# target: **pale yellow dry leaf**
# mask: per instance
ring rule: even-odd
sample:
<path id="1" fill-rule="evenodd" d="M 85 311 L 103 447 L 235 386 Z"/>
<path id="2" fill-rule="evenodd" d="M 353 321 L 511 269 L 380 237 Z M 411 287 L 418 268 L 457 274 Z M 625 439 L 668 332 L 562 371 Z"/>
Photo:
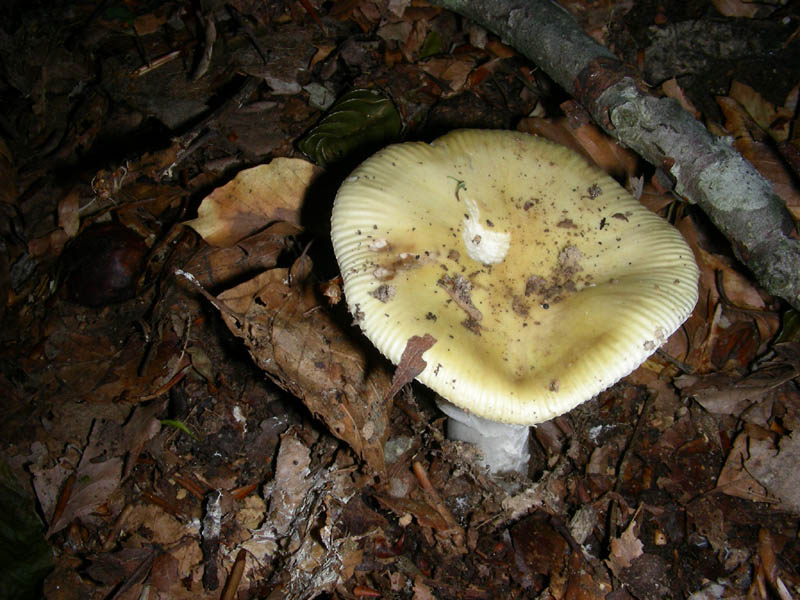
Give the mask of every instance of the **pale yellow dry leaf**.
<path id="1" fill-rule="evenodd" d="M 256 232 L 272 222 L 285 221 L 299 227 L 301 208 L 309 187 L 322 170 L 308 161 L 292 158 L 276 158 L 272 162 L 242 171 L 229 183 L 216 189 L 203 200 L 198 210 L 198 217 L 185 223 L 196 231 L 211 245 L 224 247 L 231 246 L 243 238 Z"/>
<path id="2" fill-rule="evenodd" d="M 76 186 L 63 198 L 59 201 L 58 208 L 58 224 L 64 231 L 69 238 L 73 238 L 78 232 L 80 223 L 79 208 L 79 191 Z"/>

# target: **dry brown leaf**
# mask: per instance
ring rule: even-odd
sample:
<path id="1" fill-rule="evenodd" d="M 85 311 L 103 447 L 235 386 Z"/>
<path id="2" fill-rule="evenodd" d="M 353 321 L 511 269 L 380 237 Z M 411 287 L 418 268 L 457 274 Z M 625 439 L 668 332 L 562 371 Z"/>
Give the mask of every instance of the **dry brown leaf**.
<path id="1" fill-rule="evenodd" d="M 426 21 L 418 20 L 413 22 L 411 30 L 404 43 L 402 48 L 403 54 L 408 62 L 413 62 L 418 58 L 417 53 L 423 45 L 428 34 L 428 29 L 429 25 Z"/>
<path id="2" fill-rule="evenodd" d="M 178 569 L 180 563 L 170 554 L 165 552 L 156 556 L 153 563 L 149 580 L 153 587 L 162 594 L 167 594 L 174 582 L 179 579 L 180 573 Z"/>
<path id="3" fill-rule="evenodd" d="M 535 117 L 522 120 L 518 126 L 518 130 L 539 135 L 575 150 L 610 175 L 616 177 L 624 176 L 629 177 L 635 175 L 638 158 L 634 154 L 620 145 L 616 141 L 589 122 L 582 122 L 575 125 L 566 117 L 556 119 Z"/>
<path id="4" fill-rule="evenodd" d="M 316 44 L 317 51 L 312 58 L 310 63 L 309 68 L 313 69 L 315 65 L 325 60 L 336 48 L 336 46 L 332 44 Z"/>
<path id="5" fill-rule="evenodd" d="M 194 275 L 205 288 L 220 288 L 232 281 L 241 281 L 254 274 L 276 266 L 278 258 L 291 242 L 290 237 L 301 232 L 300 228 L 287 222 L 280 221 L 267 226 L 264 230 L 243 239 L 229 247 L 216 247 L 208 246 L 201 248 L 183 268 Z"/>
<path id="6" fill-rule="evenodd" d="M 414 516 L 419 524 L 424 527 L 429 527 L 436 531 L 449 531 L 450 525 L 447 521 L 436 509 L 436 508 L 426 501 L 413 498 L 403 497 L 396 497 L 386 494 L 376 494 L 375 497 L 382 507 L 389 509 L 399 516 L 406 514 L 410 514 Z"/>
<path id="7" fill-rule="evenodd" d="M 408 21 L 404 21 L 400 20 L 383 24 L 376 32 L 377 36 L 387 42 L 398 42 L 404 44 L 411 32 L 412 28 L 412 24 Z"/>
<path id="8" fill-rule="evenodd" d="M 524 132 L 542 136 L 552 141 L 571 148 L 589 158 L 588 154 L 582 152 L 582 148 L 577 143 L 573 134 L 565 117 L 556 118 L 536 117 L 521 119 L 518 128 L 519 130 Z"/>
<path id="9" fill-rule="evenodd" d="M 60 254 L 68 240 L 68 237 L 64 230 L 58 228 L 39 238 L 29 240 L 27 245 L 29 253 L 35 257 L 40 257 L 48 255 L 54 256 Z"/>
<path id="10" fill-rule="evenodd" d="M 760 586 L 760 579 L 762 575 L 764 579 L 769 584 L 781 600 L 792 600 L 793 596 L 787 584 L 782 580 L 781 573 L 780 562 L 777 557 L 780 554 L 781 546 L 771 532 L 767 529 L 762 527 L 759 532 L 758 537 L 758 555 L 761 561 L 756 564 L 757 570 L 754 579 L 753 586 L 759 586 L 760 591 L 764 588 Z M 748 597 L 754 597 L 754 594 Z"/>
<path id="11" fill-rule="evenodd" d="M 390 386 L 390 375 L 380 364 L 372 364 L 363 350 L 346 336 L 318 301 L 312 284 L 290 285 L 288 269 L 273 269 L 221 294 L 217 299 L 224 304 L 222 316 L 231 331 L 243 339 L 255 361 L 282 387 L 301 399 L 311 412 L 320 417 L 334 435 L 344 441 L 374 469 L 381 474 L 384 470 L 383 445 L 388 434 L 388 419 L 391 403 L 385 399 Z"/>
<path id="12" fill-rule="evenodd" d="M 751 440 L 749 447 L 749 457 L 744 464 L 745 469 L 752 475 L 774 496 L 780 499 L 783 505 L 796 513 L 800 513 L 800 487 L 797 480 L 797 466 L 800 462 L 800 435 L 793 433 L 782 437 L 777 449 L 771 439 Z"/>
<path id="13" fill-rule="evenodd" d="M 321 172 L 320 168 L 305 160 L 290 158 L 276 158 L 270 163 L 242 171 L 229 183 L 215 190 L 203 200 L 198 210 L 198 217 L 185 223 L 197 231 L 210 245 L 227 247 L 260 230 L 270 223 L 276 221 L 286 221 L 296 226 L 301 227 L 300 211 L 309 186 Z"/>
<path id="14" fill-rule="evenodd" d="M 634 515 L 627 527 L 620 536 L 612 539 L 610 543 L 610 548 L 611 552 L 607 563 L 610 568 L 618 577 L 622 570 L 631 566 L 632 562 L 643 554 L 643 544 L 636 534 L 637 525 L 636 520 L 636 515 Z"/>
<path id="15" fill-rule="evenodd" d="M 113 353 L 108 351 L 103 363 L 107 363 L 103 378 L 99 381 L 91 380 L 93 387 L 83 392 L 93 403 L 99 403 L 124 399 L 129 402 L 140 402 L 151 398 L 151 394 L 156 393 L 165 386 L 184 369 L 189 360 L 181 349 L 182 342 L 175 337 L 174 331 L 165 331 L 161 340 L 154 341 L 147 360 L 141 363 L 142 338 L 133 336 L 121 350 L 114 349 Z M 77 364 L 71 375 L 76 380 L 76 386 L 80 384 L 80 369 L 85 369 L 87 364 Z M 76 387 L 75 391 L 76 396 L 81 393 L 82 387 Z"/>
<path id="16" fill-rule="evenodd" d="M 96 462 L 103 454 L 103 445 L 106 441 L 101 439 L 100 433 L 101 425 L 97 422 L 92 430 L 89 443 L 84 451 L 75 473 L 75 482 L 70 495 L 63 510 L 51 523 L 47 533 L 48 537 L 64 528 L 75 519 L 85 516 L 93 511 L 101 504 L 107 501 L 112 492 L 117 489 L 120 483 L 122 468 L 122 459 L 117 457 L 110 458 L 101 462 Z"/>
<path id="17" fill-rule="evenodd" d="M 414 579 L 413 590 L 414 594 L 411 600 L 436 600 L 436 597 L 430 587 L 426 585 L 424 578 L 421 574 L 417 574 Z"/>
<path id="18" fill-rule="evenodd" d="M 791 122 L 794 116 L 794 110 L 786 107 L 776 107 L 765 99 L 751 87 L 738 81 L 733 81 L 729 93 L 729 97 L 737 101 L 760 128 L 770 134 L 776 142 L 787 141 L 790 131 Z"/>
<path id="19" fill-rule="evenodd" d="M 144 36 L 158 32 L 167 20 L 166 15 L 159 12 L 150 12 L 143 15 L 137 16 L 134 22 L 133 26 L 138 36 Z"/>
<path id="20" fill-rule="evenodd" d="M 728 495 L 755 502 L 770 501 L 766 489 L 751 475 L 744 468 L 744 462 L 747 456 L 747 449 L 751 436 L 758 436 L 769 435 L 763 429 L 750 425 L 746 425 L 745 430 L 736 437 L 722 470 L 717 480 L 717 489 Z"/>
<path id="21" fill-rule="evenodd" d="M 286 535 L 298 514 L 299 509 L 306 499 L 306 495 L 312 484 L 310 477 L 310 464 L 311 460 L 309 448 L 298 439 L 296 432 L 292 431 L 281 436 L 281 441 L 276 461 L 275 476 L 270 502 L 270 510 L 268 521 L 273 527 L 277 536 L 282 537 Z"/>
<path id="22" fill-rule="evenodd" d="M 86 571 L 92 578 L 107 585 L 116 585 L 124 579 L 129 577 L 144 564 L 150 565 L 157 551 L 151 546 L 137 548 L 125 548 L 113 553 L 106 553 L 94 556 Z"/>
<path id="23" fill-rule="evenodd" d="M 538 511 L 522 519 L 509 528 L 510 540 L 510 545 L 513 549 L 513 562 L 517 567 L 522 580 L 530 584 L 539 577 L 549 578 L 551 582 L 556 581 L 562 582 L 567 568 L 567 559 L 569 555 L 569 544 L 546 511 Z M 555 594 L 556 597 L 563 597 L 562 594 Z"/>
<path id="24" fill-rule="evenodd" d="M 186 524 L 173 515 L 165 511 L 162 507 L 152 504 L 135 504 L 126 522 L 126 530 L 131 531 L 136 531 L 143 527 L 147 528 L 151 531 L 152 543 L 163 546 L 172 545 L 177 540 L 184 539 L 186 532 Z M 202 559 L 202 555 L 199 540 L 195 537 L 185 540 L 186 543 L 172 549 L 170 553 L 180 562 L 179 572 L 186 573 L 196 566 Z"/>
<path id="25" fill-rule="evenodd" d="M 68 448 L 53 466 L 41 466 L 33 462 L 30 467 L 33 488 L 43 515 L 48 519 L 54 517 L 59 501 L 59 495 L 67 484 L 68 480 L 74 471 L 74 465 L 78 460 L 80 456 L 74 456 L 80 452 L 77 448 Z"/>
<path id="26" fill-rule="evenodd" d="M 16 169 L 13 160 L 13 155 L 2 138 L 0 138 L 0 203 L 15 205 L 17 201 L 18 194 Z"/>
<path id="27" fill-rule="evenodd" d="M 751 406 L 760 401 L 769 393 L 773 386 L 768 382 L 749 386 L 746 381 L 724 373 L 712 373 L 704 376 L 692 375 L 683 375 L 674 380 L 675 385 L 681 390 L 683 397 L 689 397 L 694 399 L 706 410 L 711 413 L 739 416 Z"/>
<path id="28" fill-rule="evenodd" d="M 165 407 L 168 397 L 166 396 L 162 399 L 156 400 L 149 405 L 136 407 L 132 415 L 122 429 L 121 447 L 128 452 L 122 477 L 125 481 L 136 465 L 145 443 L 151 439 L 160 431 L 161 423 L 156 417 Z"/>
<path id="29" fill-rule="evenodd" d="M 422 355 L 435 344 L 436 340 L 432 335 L 426 333 L 424 337 L 412 336 L 407 342 L 396 370 L 393 376 L 391 388 L 388 393 L 387 401 L 391 401 L 404 385 L 414 380 L 425 368 L 428 364 L 422 359 Z"/>
<path id="30" fill-rule="evenodd" d="M 598 600 L 607 598 L 612 587 L 607 571 L 602 567 L 593 565 L 586 560 L 581 552 L 573 550 L 570 556 L 569 575 L 564 597 L 573 600 Z"/>
<path id="31" fill-rule="evenodd" d="M 58 225 L 66 234 L 70 238 L 74 238 L 78 231 L 80 223 L 79 206 L 80 191 L 77 186 L 68 192 L 66 196 L 59 201 L 58 208 Z"/>
<path id="32" fill-rule="evenodd" d="M 781 156 L 764 141 L 765 133 L 737 101 L 727 97 L 718 97 L 717 102 L 726 118 L 725 128 L 733 135 L 735 148 L 767 179 L 772 183 L 776 194 L 782 199 L 787 207 L 796 219 L 800 218 L 800 189 L 796 184 L 792 174 L 787 168 Z"/>
<path id="33" fill-rule="evenodd" d="M 577 141 L 595 164 L 610 175 L 617 177 L 625 176 L 630 177 L 635 174 L 638 160 L 635 154 L 624 148 L 615 140 L 590 123 L 586 123 L 573 130 L 575 137 Z"/>
<path id="34" fill-rule="evenodd" d="M 782 156 L 796 176 L 800 178 L 800 137 L 779 144 L 778 149 Z M 794 129 L 800 132 L 800 118 L 795 122 Z"/>
<path id="35" fill-rule="evenodd" d="M 736 269 L 732 261 L 724 256 L 713 253 L 705 249 L 701 233 L 691 218 L 683 218 L 675 224 L 692 249 L 700 271 L 699 288 L 699 301 L 692 314 L 682 328 L 689 341 L 689 355 L 683 360 L 692 367 L 694 373 L 704 373 L 716 370 L 712 358 L 723 361 L 741 359 L 755 347 L 772 338 L 779 326 L 778 315 L 769 310 L 761 293 L 749 279 Z M 742 332 L 733 325 L 744 322 L 758 331 L 752 330 L 751 338 L 733 338 Z M 746 310 L 725 310 L 728 305 Z M 750 349 L 744 348 L 743 344 L 748 344 Z"/>
<path id="36" fill-rule="evenodd" d="M 445 83 L 448 87 L 442 90 L 442 99 L 456 95 L 462 91 L 466 83 L 468 76 L 476 64 L 476 60 L 470 56 L 459 56 L 457 57 L 435 58 L 428 59 L 422 65 L 422 70 L 432 76 L 439 82 Z"/>
<path id="37" fill-rule="evenodd" d="M 674 77 L 663 82 L 661 86 L 662 91 L 666 96 L 677 100 L 684 109 L 691 114 L 694 118 L 699 120 L 702 115 L 685 94 L 675 78 Z"/>
<path id="38" fill-rule="evenodd" d="M 736 17 L 753 18 L 761 7 L 760 3 L 751 2 L 746 0 L 712 0 L 712 3 L 719 13 L 727 17 Z"/>
<path id="39" fill-rule="evenodd" d="M 687 521 L 687 530 L 693 531 L 705 538 L 715 552 L 724 553 L 729 541 L 725 530 L 726 520 L 724 513 L 715 497 L 706 495 L 699 498 L 688 505 L 686 513 Z"/>
<path id="40" fill-rule="evenodd" d="M 503 59 L 517 57 L 517 52 L 512 47 L 505 44 L 498 40 L 493 39 L 489 39 L 486 44 L 486 48 L 494 57 Z"/>

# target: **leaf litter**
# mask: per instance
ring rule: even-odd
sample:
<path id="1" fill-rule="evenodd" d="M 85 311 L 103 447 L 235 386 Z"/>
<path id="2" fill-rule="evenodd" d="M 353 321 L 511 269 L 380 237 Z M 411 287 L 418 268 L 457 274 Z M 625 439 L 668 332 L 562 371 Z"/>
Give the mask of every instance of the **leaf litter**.
<path id="1" fill-rule="evenodd" d="M 18 11 L 19 31 L 0 40 L 0 53 L 27 46 L 6 63 L 6 84 L 31 103 L 11 102 L 0 148 L 0 224 L 3 339 L 0 375 L 5 395 L 4 456 L 16 480 L 30 489 L 56 564 L 40 587 L 44 598 L 170 597 L 369 598 L 570 598 L 791 597 L 800 591 L 798 463 L 798 343 L 792 311 L 757 287 L 701 212 L 676 200 L 667 179 L 591 125 L 581 107 L 561 97 L 547 78 L 492 35 L 437 7 L 415 2 L 363 0 L 326 5 L 312 1 L 261 5 L 241 1 L 202 13 L 171 2 L 157 9 L 109 7 L 58 29 L 41 14 Z M 391 367 L 365 340 L 345 310 L 326 233 L 332 195 L 360 149 L 358 140 L 431 139 L 444 130 L 484 126 L 520 128 L 570 145 L 627 185 L 642 202 L 677 225 L 695 252 L 701 270 L 700 301 L 689 321 L 635 373 L 588 403 L 534 429 L 529 477 L 495 479 L 480 469 L 471 446 L 447 440 L 430 392 L 412 382 L 433 339 L 411 338 L 398 368 Z M 659 63 L 639 66 L 666 79 L 652 82 L 737 146 L 775 185 L 777 194 L 796 212 L 798 157 L 797 84 L 771 89 L 744 68 L 713 98 L 692 79 L 725 58 L 706 55 L 679 71 L 663 53 Z M 127 300 L 82 307 L 66 294 L 64 282 L 82 234 L 109 221 L 137 234 L 146 246 Z M 670 2 L 656 8 L 632 1 L 614 11 L 592 3 L 564 2 L 591 34 L 634 62 L 654 55 L 659 39 L 647 27 L 685 19 L 692 32 L 702 30 L 703 16 Z M 390 116 L 384 129 L 370 131 L 355 111 L 336 121 L 324 108 L 366 92 Z M 783 8 L 719 2 L 721 13 L 780 21 Z M 60 35 L 79 25 L 80 52 L 59 52 Z M 297 144 L 305 137 L 326 164 L 326 171 L 299 156 Z M 28 40 L 38 37 L 51 52 L 45 65 Z M 90 64 L 100 54 L 110 57 L 95 81 Z M 203 69 L 179 48 L 199 45 Z M 108 141 L 130 140 L 121 154 Z"/>

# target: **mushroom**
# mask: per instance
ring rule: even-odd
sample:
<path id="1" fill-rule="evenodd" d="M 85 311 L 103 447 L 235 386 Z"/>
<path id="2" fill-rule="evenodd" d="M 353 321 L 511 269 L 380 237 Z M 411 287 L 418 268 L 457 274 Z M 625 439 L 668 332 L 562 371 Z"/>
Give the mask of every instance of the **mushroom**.
<path id="1" fill-rule="evenodd" d="M 529 427 L 564 413 L 601 392 L 644 362 L 688 317 L 696 303 L 698 271 L 692 253 L 676 229 L 642 205 L 610 177 L 568 149 L 538 137 L 511 131 L 457 130 L 430 143 L 410 142 L 389 146 L 365 161 L 347 178 L 337 193 L 332 216 L 332 241 L 349 310 L 367 337 L 392 363 L 398 364 L 409 337 L 430 334 L 437 340 L 424 356 L 427 366 L 416 378 L 441 396 L 440 407 L 448 417 L 448 437 L 477 444 L 490 471 L 527 471 Z"/>

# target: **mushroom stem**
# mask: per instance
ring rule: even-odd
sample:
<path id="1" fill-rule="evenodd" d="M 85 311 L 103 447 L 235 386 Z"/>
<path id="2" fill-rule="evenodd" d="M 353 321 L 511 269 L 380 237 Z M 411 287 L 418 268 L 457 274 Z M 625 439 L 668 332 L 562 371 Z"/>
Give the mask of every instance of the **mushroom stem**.
<path id="1" fill-rule="evenodd" d="M 530 458 L 529 445 L 529 426 L 508 424 L 491 421 L 467 412 L 447 401 L 438 398 L 437 403 L 439 407 L 448 417 L 447 428 L 447 439 L 467 442 L 475 445 L 481 450 L 483 463 L 493 473 L 513 471 L 526 475 Z"/>

